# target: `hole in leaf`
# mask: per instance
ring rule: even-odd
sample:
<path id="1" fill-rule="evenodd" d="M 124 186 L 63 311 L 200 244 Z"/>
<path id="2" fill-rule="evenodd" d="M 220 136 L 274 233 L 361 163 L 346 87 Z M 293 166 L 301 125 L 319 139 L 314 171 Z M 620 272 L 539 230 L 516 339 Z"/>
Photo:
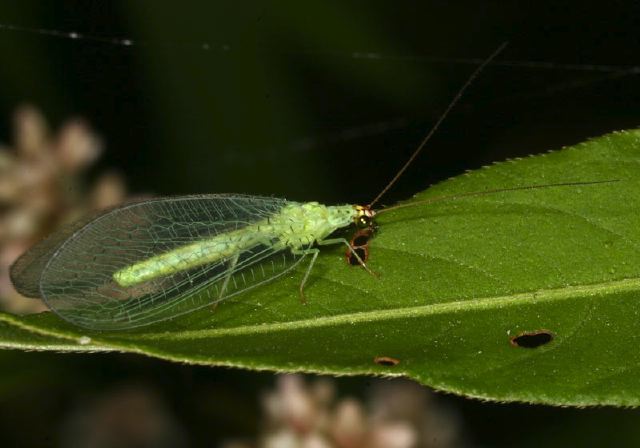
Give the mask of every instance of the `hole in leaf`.
<path id="1" fill-rule="evenodd" d="M 527 348 L 536 348 L 546 344 L 552 341 L 554 337 L 553 333 L 547 330 L 536 330 L 538 331 L 520 333 L 520 334 L 509 339 L 512 346 L 516 347 Z"/>
<path id="2" fill-rule="evenodd" d="M 392 367 L 398 365 L 401 361 L 395 358 L 384 356 L 379 356 L 374 358 L 374 362 L 379 365 L 381 366 Z"/>

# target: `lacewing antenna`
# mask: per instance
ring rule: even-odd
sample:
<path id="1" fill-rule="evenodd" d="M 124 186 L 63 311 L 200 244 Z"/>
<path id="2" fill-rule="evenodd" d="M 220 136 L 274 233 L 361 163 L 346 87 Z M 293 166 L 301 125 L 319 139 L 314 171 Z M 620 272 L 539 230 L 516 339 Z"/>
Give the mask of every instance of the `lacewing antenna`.
<path id="1" fill-rule="evenodd" d="M 430 204 L 447 200 L 454 200 L 468 197 L 489 195 L 493 194 L 523 190 L 529 190 L 546 188 L 563 187 L 591 185 L 620 182 L 620 179 L 614 179 L 612 180 L 604 180 L 577 182 L 570 182 L 536 185 L 532 185 L 507 188 L 494 189 L 481 191 L 469 192 L 457 194 L 441 196 L 406 204 L 402 204 L 382 209 L 375 212 L 378 215 L 389 211 L 394 210 L 422 205 Z"/>
<path id="2" fill-rule="evenodd" d="M 425 136 L 414 152 L 391 180 L 383 189 L 366 207 L 370 208 L 380 200 L 380 199 L 397 181 L 403 174 L 413 161 L 423 149 L 455 106 L 459 101 L 467 89 L 487 65 L 500 54 L 509 43 L 505 42 L 498 47 L 483 63 L 479 65 L 469 77 L 450 102 L 438 119 Z"/>

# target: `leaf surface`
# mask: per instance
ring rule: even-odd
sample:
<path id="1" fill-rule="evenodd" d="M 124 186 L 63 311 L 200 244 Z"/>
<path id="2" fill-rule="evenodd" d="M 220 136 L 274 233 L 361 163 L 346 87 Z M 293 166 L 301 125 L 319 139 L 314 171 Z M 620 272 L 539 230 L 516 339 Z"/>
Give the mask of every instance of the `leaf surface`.
<path id="1" fill-rule="evenodd" d="M 626 406 L 640 405 L 640 359 L 637 330 L 640 307 L 640 183 L 636 174 L 640 161 L 640 131 L 624 131 L 544 155 L 500 163 L 438 184 L 412 199 L 417 200 L 465 192 L 564 182 L 620 179 L 614 183 L 517 191 L 457 199 L 395 210 L 378 216 L 379 231 L 370 242 L 370 267 L 381 276 L 377 278 L 347 264 L 343 247 L 324 247 L 306 289 L 308 305 L 298 301 L 298 288 L 305 266 L 278 280 L 221 303 L 215 310 L 206 309 L 175 320 L 126 332 L 92 332 L 66 324 L 51 313 L 22 317 L 0 314 L 0 347 L 35 350 L 133 352 L 180 362 L 281 371 L 407 376 L 439 390 L 492 400 L 586 406 L 604 404 Z"/>

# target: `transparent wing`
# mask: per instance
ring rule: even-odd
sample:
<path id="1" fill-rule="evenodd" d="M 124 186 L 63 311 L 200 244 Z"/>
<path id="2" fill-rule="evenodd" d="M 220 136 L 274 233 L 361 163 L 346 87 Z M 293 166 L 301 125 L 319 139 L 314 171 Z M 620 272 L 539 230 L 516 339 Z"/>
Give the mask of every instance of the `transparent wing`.
<path id="1" fill-rule="evenodd" d="M 281 199 L 232 195 L 210 195 L 157 199 L 127 205 L 110 210 L 80 225 L 76 225 L 36 246 L 18 261 L 12 270 L 13 281 L 28 293 L 39 292 L 49 307 L 63 318 L 73 323 L 87 328 L 103 330 L 134 328 L 168 319 L 201 308 L 249 289 L 283 274 L 297 264 L 302 257 L 285 250 L 273 249 L 279 238 L 276 234 L 235 251 L 220 260 L 175 273 L 157 277 L 128 287 L 122 287 L 113 280 L 113 274 L 123 268 L 195 242 L 236 231 L 241 231 L 249 225 L 278 213 L 287 202 Z"/>
<path id="2" fill-rule="evenodd" d="M 40 286 L 40 278 L 46 265 L 57 249 L 72 235 L 98 216 L 108 212 L 108 209 L 100 213 L 91 214 L 83 218 L 68 225 L 64 226 L 35 245 L 29 250 L 23 254 L 11 265 L 10 272 L 10 277 L 13 284 L 17 291 L 25 297 L 41 299 Z"/>

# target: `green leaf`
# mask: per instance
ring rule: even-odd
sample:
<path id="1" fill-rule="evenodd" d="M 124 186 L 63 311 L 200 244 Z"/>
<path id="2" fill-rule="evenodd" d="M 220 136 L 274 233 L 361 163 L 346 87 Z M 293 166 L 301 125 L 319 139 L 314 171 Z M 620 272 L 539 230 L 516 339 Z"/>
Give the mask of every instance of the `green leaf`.
<path id="1" fill-rule="evenodd" d="M 640 309 L 640 185 L 636 173 L 640 160 L 640 130 L 612 134 L 557 152 L 499 164 L 451 179 L 416 196 L 415 200 L 472 191 L 563 182 L 620 179 L 616 183 L 538 189 L 476 196 L 400 209 L 378 216 L 379 231 L 370 244 L 370 267 L 381 275 L 378 279 L 346 263 L 344 247 L 324 248 L 306 290 L 308 305 L 304 306 L 298 300 L 298 288 L 304 269 L 223 303 L 215 310 L 205 309 L 174 321 L 127 332 L 91 332 L 68 325 L 50 313 L 24 317 L 0 315 L 0 347 L 66 351 L 114 350 L 139 353 L 179 362 L 280 371 L 407 376 L 437 389 L 483 399 L 583 406 L 603 404 L 626 406 L 640 404 L 640 351 L 637 344 Z"/>

